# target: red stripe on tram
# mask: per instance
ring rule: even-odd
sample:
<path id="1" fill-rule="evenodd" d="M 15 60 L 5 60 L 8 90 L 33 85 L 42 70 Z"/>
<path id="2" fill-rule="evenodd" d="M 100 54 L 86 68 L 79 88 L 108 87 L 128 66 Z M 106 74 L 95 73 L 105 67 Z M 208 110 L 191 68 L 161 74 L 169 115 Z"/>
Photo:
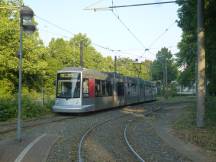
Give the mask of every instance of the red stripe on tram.
<path id="1" fill-rule="evenodd" d="M 94 97 L 95 95 L 95 80 L 93 79 L 89 79 L 89 97 Z"/>

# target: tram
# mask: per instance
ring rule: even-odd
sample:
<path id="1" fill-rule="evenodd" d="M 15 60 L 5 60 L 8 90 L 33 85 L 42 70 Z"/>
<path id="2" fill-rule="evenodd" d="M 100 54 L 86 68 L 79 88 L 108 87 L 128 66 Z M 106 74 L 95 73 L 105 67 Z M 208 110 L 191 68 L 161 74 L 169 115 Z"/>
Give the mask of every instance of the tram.
<path id="1" fill-rule="evenodd" d="M 56 89 L 56 98 L 55 103 L 52 108 L 52 112 L 73 113 L 80 113 L 84 112 L 97 111 L 116 107 L 129 105 L 143 102 L 147 101 L 151 101 L 155 100 L 156 94 L 156 88 L 153 82 L 142 80 L 144 79 L 130 77 L 119 74 L 112 72 L 99 72 L 95 70 L 83 68 L 71 67 L 67 67 L 57 72 Z"/>

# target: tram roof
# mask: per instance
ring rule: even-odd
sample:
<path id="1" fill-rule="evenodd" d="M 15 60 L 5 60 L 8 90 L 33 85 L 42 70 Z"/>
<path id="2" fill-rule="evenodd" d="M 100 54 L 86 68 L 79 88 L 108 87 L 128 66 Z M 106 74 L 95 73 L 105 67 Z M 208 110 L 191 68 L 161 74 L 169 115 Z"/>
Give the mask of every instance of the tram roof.
<path id="1" fill-rule="evenodd" d="M 100 72 L 96 70 L 92 69 L 83 68 L 79 67 L 66 67 L 58 71 L 58 73 L 67 72 L 79 72 L 88 71 L 97 75 L 101 75 L 106 74 L 108 78 L 109 77 L 114 76 L 115 72 Z M 116 74 L 116 78 L 121 78 L 126 77 L 130 80 L 138 80 L 138 78 L 136 77 L 125 76 L 121 74 L 117 73 Z M 151 81 L 144 80 L 142 79 L 145 83 L 145 84 L 149 84 L 150 85 L 155 84 Z"/>
<path id="2" fill-rule="evenodd" d="M 60 70 L 58 70 L 58 73 L 65 72 L 80 72 L 84 70 L 86 68 L 76 67 L 66 67 Z"/>

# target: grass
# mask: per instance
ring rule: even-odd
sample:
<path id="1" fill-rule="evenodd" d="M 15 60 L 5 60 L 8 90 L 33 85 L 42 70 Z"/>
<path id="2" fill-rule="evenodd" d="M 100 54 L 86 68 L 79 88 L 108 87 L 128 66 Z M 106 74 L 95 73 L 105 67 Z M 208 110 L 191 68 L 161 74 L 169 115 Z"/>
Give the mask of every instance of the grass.
<path id="1" fill-rule="evenodd" d="M 161 97 L 157 97 L 157 98 L 160 102 L 169 104 L 169 103 L 184 102 L 189 102 L 187 101 L 191 102 L 195 102 L 195 96 L 176 96 L 174 97 L 167 97 L 169 98 Z"/>
<path id="2" fill-rule="evenodd" d="M 191 104 L 186 110 L 182 116 L 175 123 L 173 128 L 174 128 L 177 135 L 181 138 L 187 142 L 189 142 L 197 145 L 207 150 L 212 151 L 216 153 L 216 98 L 214 97 L 208 97 L 206 101 L 206 105 L 205 122 L 205 126 L 202 128 L 197 128 L 196 125 L 196 106 L 195 104 Z"/>

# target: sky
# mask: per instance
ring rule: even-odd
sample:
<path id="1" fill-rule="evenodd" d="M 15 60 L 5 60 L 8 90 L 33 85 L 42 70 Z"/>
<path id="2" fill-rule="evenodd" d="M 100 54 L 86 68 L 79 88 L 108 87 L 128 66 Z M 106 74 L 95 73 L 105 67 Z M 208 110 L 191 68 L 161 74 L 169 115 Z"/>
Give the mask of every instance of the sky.
<path id="1" fill-rule="evenodd" d="M 181 29 L 177 25 L 176 20 L 178 20 L 177 12 L 178 8 L 178 4 L 169 4 L 149 6 L 131 7 L 114 9 L 114 13 L 110 10 L 99 10 L 95 11 L 91 10 L 83 10 L 86 8 L 94 8 L 107 7 L 112 5 L 112 0 L 84 0 L 80 1 L 70 0 L 24 0 L 24 4 L 32 8 L 35 14 L 35 18 L 38 24 L 37 29 L 39 30 L 40 36 L 47 46 L 51 38 L 63 38 L 68 40 L 75 35 L 73 34 L 83 33 L 87 35 L 91 40 L 94 47 L 104 56 L 128 57 L 134 59 L 139 59 L 139 61 L 143 61 L 146 59 L 154 60 L 157 52 L 163 47 L 167 47 L 174 55 L 178 51 L 177 46 L 178 43 L 181 39 Z M 168 1 L 166 0 L 113 0 L 113 5 L 141 4 L 144 3 Z M 99 47 L 100 45 L 108 49 L 106 49 Z M 116 50 L 118 51 L 111 51 Z"/>

